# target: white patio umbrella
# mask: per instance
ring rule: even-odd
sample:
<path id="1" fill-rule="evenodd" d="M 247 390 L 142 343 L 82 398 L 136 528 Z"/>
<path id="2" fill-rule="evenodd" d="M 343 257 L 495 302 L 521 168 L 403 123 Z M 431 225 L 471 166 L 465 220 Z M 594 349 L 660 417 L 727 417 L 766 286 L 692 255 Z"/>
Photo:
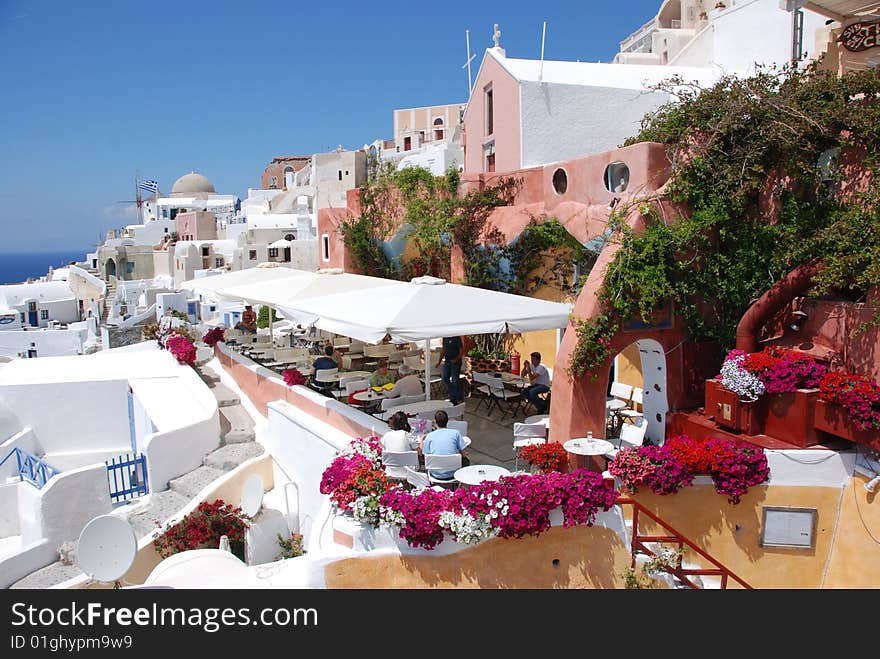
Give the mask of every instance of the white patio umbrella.
<path id="1" fill-rule="evenodd" d="M 402 341 L 428 341 L 432 338 L 491 333 L 517 333 L 565 327 L 569 320 L 571 305 L 453 284 L 431 277 L 422 277 L 407 283 L 400 282 L 393 286 L 376 287 L 368 291 L 353 291 L 296 299 L 288 305 L 279 304 L 279 308 L 287 318 L 371 343 L 378 343 L 387 336 Z M 426 349 L 426 395 L 430 394 L 430 351 Z"/>

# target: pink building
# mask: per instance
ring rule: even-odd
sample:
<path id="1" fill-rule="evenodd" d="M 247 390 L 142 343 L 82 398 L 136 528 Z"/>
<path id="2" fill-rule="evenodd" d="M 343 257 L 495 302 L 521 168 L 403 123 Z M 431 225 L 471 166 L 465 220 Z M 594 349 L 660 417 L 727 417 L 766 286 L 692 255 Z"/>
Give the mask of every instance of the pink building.
<path id="1" fill-rule="evenodd" d="M 214 240 L 218 239 L 215 215 L 213 212 L 200 211 L 191 211 L 177 214 L 175 220 L 178 240 L 182 241 L 205 240 Z"/>
<path id="2" fill-rule="evenodd" d="M 508 58 L 500 46 L 486 50 L 464 117 L 465 173 L 519 170 L 612 150 L 638 132 L 642 117 L 668 100 L 670 95 L 650 90 L 651 86 L 674 75 L 703 86 L 714 84 L 718 74 L 709 68 L 547 61 Z"/>

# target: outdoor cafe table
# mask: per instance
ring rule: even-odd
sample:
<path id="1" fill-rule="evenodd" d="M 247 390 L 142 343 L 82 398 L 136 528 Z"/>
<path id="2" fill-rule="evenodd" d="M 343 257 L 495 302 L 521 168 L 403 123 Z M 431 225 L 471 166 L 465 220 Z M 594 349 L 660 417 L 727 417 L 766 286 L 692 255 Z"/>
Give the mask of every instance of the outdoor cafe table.
<path id="1" fill-rule="evenodd" d="M 477 485 L 485 481 L 496 481 L 503 476 L 510 475 L 510 471 L 502 467 L 494 465 L 470 465 L 454 471 L 454 478 L 462 484 L 469 485 Z"/>
<path id="2" fill-rule="evenodd" d="M 342 372 L 338 372 L 332 375 L 324 377 L 326 378 L 322 381 L 338 381 L 344 378 L 368 378 L 373 374 L 369 371 L 346 371 Z"/>
<path id="3" fill-rule="evenodd" d="M 447 400 L 428 400 L 396 406 L 388 409 L 387 411 L 392 413 L 402 411 L 408 416 L 412 416 L 423 413 L 432 412 L 453 407 L 452 403 Z"/>
<path id="4" fill-rule="evenodd" d="M 594 471 L 602 472 L 605 468 L 604 464 L 599 464 L 597 458 L 606 454 L 615 449 L 612 443 L 602 439 L 588 438 L 574 438 L 565 442 L 563 446 L 567 452 L 573 456 L 572 465 L 573 468 L 579 468 L 586 467 Z"/>
<path id="5" fill-rule="evenodd" d="M 364 408 L 371 408 L 379 405 L 381 400 L 385 398 L 384 392 L 376 392 L 369 388 L 368 390 L 355 393 L 352 395 L 353 399 L 363 404 Z"/>

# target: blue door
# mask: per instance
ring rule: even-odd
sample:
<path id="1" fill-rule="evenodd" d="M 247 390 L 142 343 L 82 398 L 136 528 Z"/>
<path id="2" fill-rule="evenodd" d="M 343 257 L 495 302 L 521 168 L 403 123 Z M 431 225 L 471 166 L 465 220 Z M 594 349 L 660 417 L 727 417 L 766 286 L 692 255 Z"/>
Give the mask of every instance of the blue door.
<path id="1" fill-rule="evenodd" d="M 28 302 L 28 322 L 30 326 L 35 327 L 39 326 L 37 306 L 35 302 Z"/>

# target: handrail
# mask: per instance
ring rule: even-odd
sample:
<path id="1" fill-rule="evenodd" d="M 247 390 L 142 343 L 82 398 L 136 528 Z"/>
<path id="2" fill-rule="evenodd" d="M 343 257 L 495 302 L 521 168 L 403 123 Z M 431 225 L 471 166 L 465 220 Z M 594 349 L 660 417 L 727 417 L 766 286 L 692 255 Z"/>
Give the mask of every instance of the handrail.
<path id="1" fill-rule="evenodd" d="M 21 479 L 27 481 L 39 489 L 41 489 L 48 481 L 53 476 L 61 472 L 36 456 L 15 446 L 0 462 L 1 467 L 12 455 L 16 456 L 18 474 Z"/>
<path id="2" fill-rule="evenodd" d="M 631 568 L 635 567 L 636 551 L 641 551 L 655 558 L 656 553 L 647 547 L 646 543 L 654 542 L 661 543 L 675 543 L 681 550 L 686 545 L 690 549 L 714 565 L 714 568 L 685 568 L 681 566 L 681 558 L 679 558 L 677 567 L 666 569 L 692 589 L 699 589 L 698 585 L 690 580 L 688 576 L 708 575 L 721 577 L 721 589 L 726 589 L 729 577 L 733 579 L 746 589 L 753 589 L 750 585 L 728 568 L 715 559 L 680 532 L 664 521 L 636 500 L 628 497 L 617 498 L 616 504 L 627 504 L 633 506 L 633 526 L 631 547 L 632 559 Z M 668 536 L 659 535 L 651 536 L 638 534 L 639 513 L 643 513 L 669 533 Z"/>

